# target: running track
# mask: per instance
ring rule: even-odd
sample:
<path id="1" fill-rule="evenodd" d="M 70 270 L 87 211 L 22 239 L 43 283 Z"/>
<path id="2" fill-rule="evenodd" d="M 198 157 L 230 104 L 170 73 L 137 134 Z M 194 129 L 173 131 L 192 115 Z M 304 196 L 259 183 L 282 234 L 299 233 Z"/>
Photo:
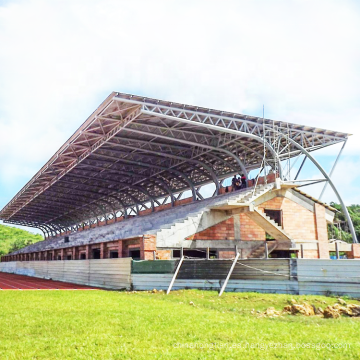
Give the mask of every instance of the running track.
<path id="1" fill-rule="evenodd" d="M 21 275 L 12 274 L 4 273 L 0 273 L 0 291 L 3 290 L 93 290 L 97 289 L 89 286 L 81 285 L 57 281 L 48 280 L 32 277 Z"/>

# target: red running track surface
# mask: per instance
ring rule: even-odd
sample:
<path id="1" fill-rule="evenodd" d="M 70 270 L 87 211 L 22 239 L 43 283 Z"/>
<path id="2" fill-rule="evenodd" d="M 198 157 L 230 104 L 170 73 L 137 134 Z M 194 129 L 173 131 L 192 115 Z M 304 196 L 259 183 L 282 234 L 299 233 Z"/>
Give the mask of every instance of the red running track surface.
<path id="1" fill-rule="evenodd" d="M 5 273 L 0 273 L 0 290 L 95 290 L 96 288 L 88 286 L 56 281 L 37 278 L 28 276 L 20 275 Z"/>

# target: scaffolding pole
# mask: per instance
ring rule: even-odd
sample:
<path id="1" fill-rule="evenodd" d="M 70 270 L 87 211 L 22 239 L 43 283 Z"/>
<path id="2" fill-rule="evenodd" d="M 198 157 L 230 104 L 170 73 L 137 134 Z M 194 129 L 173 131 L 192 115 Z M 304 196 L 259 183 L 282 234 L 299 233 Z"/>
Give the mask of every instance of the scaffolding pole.
<path id="1" fill-rule="evenodd" d="M 177 275 L 184 260 L 184 256 L 182 256 L 180 260 L 176 270 L 174 274 L 170 284 L 166 293 L 168 295 L 170 292 L 176 279 Z"/>
<path id="2" fill-rule="evenodd" d="M 240 254 L 239 251 L 236 255 L 236 256 L 227 276 L 223 285 L 220 291 L 219 296 L 221 296 L 226 288 L 228 282 L 232 273 L 239 258 Z"/>

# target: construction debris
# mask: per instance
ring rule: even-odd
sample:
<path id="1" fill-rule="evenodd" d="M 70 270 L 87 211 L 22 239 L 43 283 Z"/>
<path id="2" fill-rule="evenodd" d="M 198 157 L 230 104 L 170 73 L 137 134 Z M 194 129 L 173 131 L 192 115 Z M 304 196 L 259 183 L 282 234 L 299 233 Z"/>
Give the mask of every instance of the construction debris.
<path id="1" fill-rule="evenodd" d="M 341 305 L 337 303 L 332 306 L 329 305 L 324 311 L 324 317 L 327 318 L 338 318 L 342 315 L 353 317 L 360 317 L 360 306 L 355 304 L 349 304 L 345 306 Z"/>
<path id="2" fill-rule="evenodd" d="M 314 307 L 316 306 L 311 305 L 306 302 L 302 303 L 304 304 L 295 304 L 291 305 L 291 314 L 295 315 L 296 314 L 301 314 L 306 316 L 310 316 L 315 315 L 316 308 Z"/>
<path id="3" fill-rule="evenodd" d="M 334 307 L 335 306 L 330 306 L 330 304 L 324 311 L 324 318 L 333 318 L 335 319 L 340 317 L 341 315 L 340 310 Z"/>
<path id="4" fill-rule="evenodd" d="M 346 301 L 340 298 L 337 299 L 337 300 L 340 305 L 345 305 L 346 306 L 347 305 Z"/>
<path id="5" fill-rule="evenodd" d="M 269 307 L 269 308 L 265 310 L 266 311 L 262 313 L 260 312 L 255 312 L 254 308 L 251 313 L 254 314 L 256 313 L 258 317 L 268 317 L 272 318 L 273 317 L 277 317 L 281 315 L 281 311 L 277 311 L 274 307 Z"/>
<path id="6" fill-rule="evenodd" d="M 300 314 L 306 316 L 315 316 L 313 315 L 322 316 L 325 318 L 340 318 L 341 316 L 360 317 L 360 305 L 352 304 L 347 304 L 343 299 L 338 299 L 339 303 L 334 304 L 333 306 L 329 305 L 323 310 L 321 307 L 316 308 L 315 306 L 306 302 L 299 304 L 293 299 L 290 300 L 291 305 L 286 305 L 282 311 L 277 311 L 274 307 L 270 307 L 263 312 L 253 310 L 250 312 L 254 315 L 257 315 L 257 317 L 267 317 L 271 318 L 280 316 L 285 313 L 289 314 L 294 315 Z"/>

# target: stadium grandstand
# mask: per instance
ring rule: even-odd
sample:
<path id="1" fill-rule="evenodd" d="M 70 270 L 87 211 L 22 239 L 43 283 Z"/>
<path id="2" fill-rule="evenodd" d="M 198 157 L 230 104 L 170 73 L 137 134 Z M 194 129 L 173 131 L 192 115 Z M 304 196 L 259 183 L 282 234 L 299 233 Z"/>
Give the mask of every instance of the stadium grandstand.
<path id="1" fill-rule="evenodd" d="M 291 255 L 313 258 L 328 258 L 330 249 L 327 233 L 327 224 L 333 221 L 335 209 L 305 193 L 302 187 L 321 182 L 330 186 L 343 206 L 355 244 L 357 240 L 348 212 L 336 187 L 330 177 L 311 154 L 315 151 L 334 144 L 345 146 L 349 134 L 302 125 L 176 103 L 113 92 L 103 102 L 54 155 L 0 212 L 0 217 L 6 223 L 42 229 L 45 240 L 2 257 L 2 261 L 73 260 L 124 257 L 139 259 L 168 259 L 180 257 L 181 252 L 193 257 L 211 256 L 215 258 L 231 257 L 240 248 L 244 257 L 261 257 L 265 251 L 279 257 Z M 301 179 L 301 171 L 306 160 L 311 161 L 323 176 L 318 179 Z M 241 175 L 244 181 L 237 187 L 230 179 Z M 299 170 L 292 180 L 292 168 L 299 159 Z M 251 180 L 247 174 L 251 172 L 257 174 Z"/>

